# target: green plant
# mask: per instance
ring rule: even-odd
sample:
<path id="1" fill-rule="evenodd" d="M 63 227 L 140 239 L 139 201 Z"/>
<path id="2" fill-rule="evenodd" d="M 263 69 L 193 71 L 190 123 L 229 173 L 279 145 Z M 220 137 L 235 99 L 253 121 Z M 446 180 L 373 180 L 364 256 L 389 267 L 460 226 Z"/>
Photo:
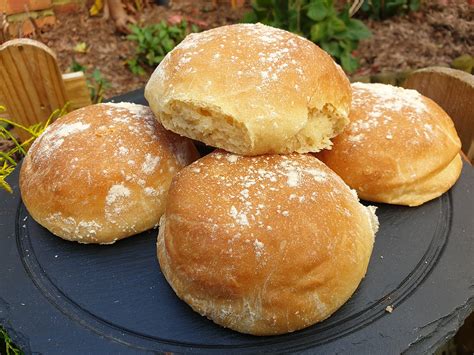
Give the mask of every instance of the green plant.
<path id="1" fill-rule="evenodd" d="M 103 100 L 107 89 L 110 88 L 110 82 L 103 77 L 102 74 L 98 68 L 95 68 L 90 75 L 87 67 L 77 62 L 73 58 L 73 61 L 69 68 L 70 72 L 82 71 L 85 73 L 87 85 L 90 93 L 91 101 L 94 103 L 101 103 Z"/>
<path id="2" fill-rule="evenodd" d="M 253 0 L 252 5 L 252 11 L 244 16 L 243 21 L 252 23 L 259 22 L 294 32 L 307 38 L 319 45 L 336 59 L 347 72 L 354 72 L 358 67 L 358 60 L 354 57 L 353 53 L 357 48 L 360 40 L 369 37 L 371 34 L 368 28 L 359 20 L 354 19 L 349 16 L 349 7 L 345 6 L 341 11 L 337 11 L 332 0 Z"/>
<path id="3" fill-rule="evenodd" d="M 392 16 L 411 11 L 416 11 L 420 8 L 421 0 L 365 0 L 361 8 L 361 11 L 366 14 L 370 17 L 378 20 L 385 19 Z"/>
<path id="4" fill-rule="evenodd" d="M 101 103 L 104 98 L 105 92 L 110 86 L 110 82 L 105 79 L 98 68 L 95 68 L 90 78 L 89 79 L 89 87 L 91 99 L 93 103 Z M 90 84 L 91 82 L 94 84 Z"/>
<path id="5" fill-rule="evenodd" d="M 74 58 L 69 68 L 69 71 L 72 72 L 83 71 L 85 74 L 87 70 L 87 67 L 79 63 L 78 63 Z"/>
<path id="6" fill-rule="evenodd" d="M 13 172 L 17 165 L 15 155 L 18 154 L 25 156 L 28 148 L 38 136 L 39 137 L 52 121 L 60 117 L 66 113 L 68 104 L 66 104 L 62 109 L 58 109 L 53 112 L 46 121 L 38 123 L 29 127 L 26 127 L 22 125 L 4 118 L 0 118 L 0 122 L 28 132 L 31 136 L 30 138 L 20 143 L 15 137 L 4 125 L 0 125 L 0 138 L 13 141 L 14 147 L 6 153 L 0 151 L 0 187 L 11 193 L 12 191 L 10 185 L 6 182 L 6 178 Z M 5 110 L 4 106 L 0 106 L 0 112 Z"/>
<path id="7" fill-rule="evenodd" d="M 3 327 L 0 326 L 0 340 L 4 343 L 0 345 L 0 355 L 1 353 L 2 355 L 4 350 L 6 355 L 22 355 L 23 353 L 12 341 L 11 339 Z"/>
<path id="8" fill-rule="evenodd" d="M 130 40 L 136 42 L 137 46 L 135 56 L 127 61 L 129 69 L 136 75 L 143 75 L 145 72 L 145 67 L 154 67 L 158 65 L 168 52 L 169 52 L 177 45 L 191 32 L 198 32 L 198 27 L 193 24 L 189 27 L 187 22 L 183 20 L 178 25 L 168 25 L 165 21 L 155 24 L 143 27 L 136 25 L 130 26 L 131 34 L 126 37 Z"/>

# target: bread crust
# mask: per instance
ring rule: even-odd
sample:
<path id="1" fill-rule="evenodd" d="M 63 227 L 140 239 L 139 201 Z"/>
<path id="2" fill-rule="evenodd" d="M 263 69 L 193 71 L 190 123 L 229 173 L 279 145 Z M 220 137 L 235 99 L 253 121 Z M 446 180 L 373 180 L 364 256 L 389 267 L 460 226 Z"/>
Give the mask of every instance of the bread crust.
<path id="1" fill-rule="evenodd" d="M 286 31 L 259 24 L 238 24 L 217 28 L 197 34 L 191 34 L 179 45 L 165 57 L 151 77 L 145 88 L 145 96 L 157 117 L 166 128 L 180 134 L 241 155 L 255 155 L 269 153 L 314 152 L 331 145 L 330 138 L 340 133 L 348 122 L 351 94 L 349 82 L 344 73 L 328 54 L 306 39 Z"/>
<path id="2" fill-rule="evenodd" d="M 367 208 L 359 203 L 357 197 L 337 175 L 311 155 L 294 154 L 286 156 L 274 155 L 243 157 L 221 151 L 212 153 L 187 167 L 177 174 L 171 185 L 164 215 L 161 220 L 157 245 L 158 257 L 162 272 L 178 296 L 186 302 L 196 311 L 223 326 L 245 333 L 260 335 L 283 334 L 307 327 L 328 317 L 340 307 L 355 291 L 366 272 L 378 223 L 373 208 Z"/>
<path id="3" fill-rule="evenodd" d="M 156 121 L 150 109 L 144 106 L 125 103 L 113 104 L 98 104 L 73 111 L 50 125 L 46 130 L 33 144 L 23 162 L 20 174 L 20 187 L 23 201 L 32 217 L 40 224 L 61 238 L 82 243 L 95 243 L 108 244 L 156 226 L 162 213 L 167 190 L 174 174 L 183 167 L 196 159 L 198 154 L 191 141 L 166 130 Z"/>
<path id="4" fill-rule="evenodd" d="M 417 206 L 439 196 L 448 190 L 458 179 L 463 165 L 459 155 L 461 144 L 451 119 L 436 103 L 415 91 L 382 84 L 369 84 L 353 83 L 353 101 L 350 116 L 351 122 L 343 133 L 336 137 L 332 149 L 318 153 L 318 157 L 343 178 L 348 185 L 355 189 L 361 198 L 372 201 L 412 206 Z"/>

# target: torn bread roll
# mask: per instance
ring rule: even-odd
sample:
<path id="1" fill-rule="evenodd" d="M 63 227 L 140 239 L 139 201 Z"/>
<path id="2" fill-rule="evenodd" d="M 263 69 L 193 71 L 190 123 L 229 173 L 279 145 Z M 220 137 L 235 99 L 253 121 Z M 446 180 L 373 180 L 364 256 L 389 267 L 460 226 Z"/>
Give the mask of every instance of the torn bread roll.
<path id="1" fill-rule="evenodd" d="M 112 104 L 98 104 L 73 111 L 50 125 L 31 147 L 21 167 L 20 184 L 22 199 L 32 217 L 40 224 L 61 238 L 82 243 L 93 243 L 108 244 L 151 228 L 157 225 L 163 211 L 167 190 L 175 173 L 199 157 L 191 141 L 166 130 L 157 122 L 148 107 L 127 103 Z"/>
<path id="2" fill-rule="evenodd" d="M 258 335 L 271 335 L 287 333 L 310 326 L 327 318 L 346 302 L 356 289 L 366 273 L 378 224 L 373 207 L 368 208 L 359 203 L 357 196 L 337 175 L 313 156 L 300 154 L 247 157 L 216 151 L 197 161 L 179 172 L 171 184 L 165 212 L 161 220 L 157 244 L 159 264 L 164 275 L 178 296 L 192 307 L 195 311 L 221 325 L 243 333 Z"/>
<path id="3" fill-rule="evenodd" d="M 456 182 L 460 175 L 462 164 L 460 155 L 461 143 L 450 117 L 434 102 L 415 91 L 382 84 L 372 84 L 352 83 L 353 93 L 352 109 L 350 114 L 351 122 L 344 132 L 334 139 L 333 148 L 319 153 L 318 157 L 339 175 L 351 187 L 355 189 L 361 198 L 370 201 L 413 206 L 420 205 L 443 194 Z"/>
<path id="4" fill-rule="evenodd" d="M 268 153 L 315 152 L 332 145 L 330 139 L 340 133 L 348 122 L 351 97 L 350 84 L 344 73 L 328 54 L 306 39 L 286 31 L 259 24 L 238 24 L 217 28 L 197 34 L 191 34 L 163 59 L 145 87 L 145 96 L 158 119 L 166 128 L 179 134 L 241 155 L 256 155 Z"/>

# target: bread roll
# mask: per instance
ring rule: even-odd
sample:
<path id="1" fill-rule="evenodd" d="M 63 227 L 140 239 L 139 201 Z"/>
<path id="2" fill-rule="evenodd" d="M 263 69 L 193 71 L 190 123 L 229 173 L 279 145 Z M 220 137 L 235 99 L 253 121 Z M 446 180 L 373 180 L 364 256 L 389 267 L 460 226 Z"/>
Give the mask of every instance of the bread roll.
<path id="1" fill-rule="evenodd" d="M 461 144 L 451 119 L 436 103 L 415 91 L 381 84 L 370 84 L 356 83 L 352 85 L 353 91 L 352 109 L 350 115 L 351 123 L 343 133 L 334 139 L 333 149 L 319 153 L 318 157 L 343 178 L 348 185 L 356 190 L 359 196 L 365 200 L 412 206 L 416 206 L 439 196 L 448 190 L 457 180 L 463 167 L 459 153 L 461 148 Z"/>
<path id="2" fill-rule="evenodd" d="M 378 223 L 372 208 L 367 208 L 359 203 L 357 197 L 338 176 L 313 156 L 297 154 L 244 157 L 222 152 L 214 152 L 180 171 L 172 182 L 164 214 L 161 220 L 157 245 L 159 262 L 164 275 L 178 296 L 186 302 L 196 311 L 223 326 L 245 333 L 257 335 L 271 335 L 291 332 L 311 325 L 328 317 L 347 301 L 356 289 L 366 272 Z"/>
<path id="3" fill-rule="evenodd" d="M 165 127 L 177 133 L 232 152 L 244 155 L 255 155 L 267 153 L 314 152 L 331 145 L 330 138 L 340 133 L 348 121 L 351 97 L 350 85 L 344 73 L 331 57 L 312 42 L 289 32 L 259 24 L 237 24 L 217 28 L 197 34 L 191 34 L 179 45 L 165 57 L 153 74 L 145 89 L 145 96 L 158 119 Z"/>
<path id="4" fill-rule="evenodd" d="M 177 171 L 197 158 L 197 153 L 191 141 L 166 130 L 156 121 L 150 109 L 144 106 L 126 103 L 113 104 L 98 104 L 73 111 L 55 122 L 34 142 L 23 162 L 20 175 L 20 187 L 23 201 L 32 217 L 40 224 L 61 238 L 82 243 L 93 243 L 108 244 L 151 228 L 157 224 L 163 211 L 166 194 L 172 178 Z"/>

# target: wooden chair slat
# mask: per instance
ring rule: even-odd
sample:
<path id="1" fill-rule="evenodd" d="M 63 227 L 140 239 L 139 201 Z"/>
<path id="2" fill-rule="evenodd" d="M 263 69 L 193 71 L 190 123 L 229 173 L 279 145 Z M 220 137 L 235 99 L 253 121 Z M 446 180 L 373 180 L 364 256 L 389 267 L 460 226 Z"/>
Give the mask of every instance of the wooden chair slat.
<path id="1" fill-rule="evenodd" d="M 453 69 L 441 67 L 432 67 L 424 69 L 418 70 L 414 72 L 409 76 L 404 84 L 404 87 L 416 90 L 435 101 L 449 114 L 453 121 L 462 143 L 462 150 L 472 164 L 474 161 L 474 76 L 465 72 Z"/>
<path id="2" fill-rule="evenodd" d="M 65 80 L 59 69 L 55 54 L 45 44 L 29 39 L 15 39 L 4 43 L 0 47 L 0 104 L 7 107 L 9 119 L 25 126 L 30 126 L 37 123 L 46 121 L 54 110 L 63 108 L 66 102 L 70 101 L 70 110 L 82 107 L 91 104 L 88 87 L 83 72 L 67 76 Z M 28 139 L 30 134 L 21 130 L 16 130 L 16 134 L 23 140 Z"/>

